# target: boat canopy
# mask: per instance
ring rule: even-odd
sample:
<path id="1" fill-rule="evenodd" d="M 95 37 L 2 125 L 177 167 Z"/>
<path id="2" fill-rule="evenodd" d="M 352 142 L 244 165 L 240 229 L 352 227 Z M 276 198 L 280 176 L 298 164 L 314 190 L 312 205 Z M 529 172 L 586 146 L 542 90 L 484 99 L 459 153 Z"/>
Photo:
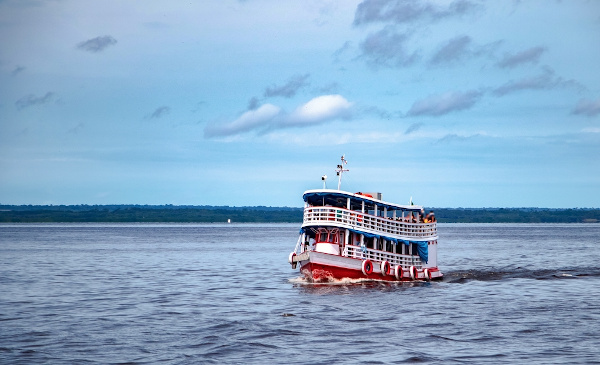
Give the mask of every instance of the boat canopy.
<path id="1" fill-rule="evenodd" d="M 376 205 L 380 211 L 383 207 L 389 210 L 405 211 L 418 212 L 422 210 L 422 206 L 412 205 L 400 205 L 379 200 L 365 195 L 346 192 L 339 190 L 323 189 L 306 191 L 303 196 L 304 201 L 313 206 L 323 206 L 330 205 L 330 206 L 346 208 L 347 206 L 347 199 L 350 198 L 350 210 L 361 210 L 363 201 L 365 204 L 365 210 L 374 210 Z"/>

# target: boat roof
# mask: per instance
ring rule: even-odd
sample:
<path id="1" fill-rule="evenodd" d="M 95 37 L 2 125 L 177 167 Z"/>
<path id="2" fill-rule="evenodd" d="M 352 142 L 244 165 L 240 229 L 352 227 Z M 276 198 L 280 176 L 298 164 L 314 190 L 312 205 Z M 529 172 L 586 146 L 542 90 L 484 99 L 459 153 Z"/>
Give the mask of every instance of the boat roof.
<path id="1" fill-rule="evenodd" d="M 330 189 L 316 189 L 304 191 L 303 200 L 311 205 L 315 203 L 342 207 L 346 207 L 347 202 L 346 199 L 350 197 L 351 203 L 350 210 L 357 210 L 361 209 L 363 200 L 365 203 L 365 208 L 368 210 L 374 209 L 375 205 L 381 208 L 386 208 L 389 210 L 420 211 L 424 208 L 418 205 L 402 205 L 379 200 L 362 194 L 352 193 L 346 191 Z"/>

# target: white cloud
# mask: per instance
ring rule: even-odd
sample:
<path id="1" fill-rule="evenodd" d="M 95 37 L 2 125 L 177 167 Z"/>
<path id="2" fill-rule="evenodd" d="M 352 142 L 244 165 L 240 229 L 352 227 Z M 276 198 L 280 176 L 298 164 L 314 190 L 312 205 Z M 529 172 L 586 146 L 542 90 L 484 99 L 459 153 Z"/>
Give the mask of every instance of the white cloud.
<path id="1" fill-rule="evenodd" d="M 308 126 L 315 125 L 338 119 L 345 119 L 351 116 L 352 103 L 348 102 L 345 98 L 340 95 L 324 95 L 315 98 L 300 106 L 293 112 L 288 114 L 278 107 L 271 104 L 265 104 L 254 110 L 247 111 L 233 121 L 219 124 L 213 123 L 207 126 L 204 131 L 205 138 L 230 136 L 247 132 L 254 131 L 263 132 L 277 129 Z"/>
<path id="2" fill-rule="evenodd" d="M 330 120 L 349 117 L 352 104 L 340 95 L 323 95 L 315 98 L 303 105 L 297 108 L 287 119 L 285 123 L 287 125 L 302 126 L 322 123 Z"/>
<path id="3" fill-rule="evenodd" d="M 242 114 L 240 117 L 229 123 L 221 124 L 212 124 L 207 126 L 204 131 L 204 134 L 206 138 L 221 136 L 227 136 L 245 132 L 258 128 L 266 126 L 273 121 L 273 120 L 281 111 L 280 107 L 270 104 L 264 104 L 257 109 L 248 111 Z"/>
<path id="4" fill-rule="evenodd" d="M 584 128 L 582 131 L 582 132 L 587 133 L 600 133 L 600 128 Z"/>

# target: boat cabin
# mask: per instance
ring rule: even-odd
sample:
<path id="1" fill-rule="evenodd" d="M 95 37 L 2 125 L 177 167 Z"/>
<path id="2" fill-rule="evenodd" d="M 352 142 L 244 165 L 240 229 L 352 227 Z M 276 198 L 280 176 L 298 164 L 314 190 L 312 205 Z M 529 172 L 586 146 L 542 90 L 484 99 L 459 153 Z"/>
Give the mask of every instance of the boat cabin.
<path id="1" fill-rule="evenodd" d="M 319 228 L 314 231 L 315 243 L 314 245 L 315 251 L 337 255 L 340 255 L 341 250 L 343 249 L 342 245 L 344 233 L 337 228 L 328 229 L 324 228 Z"/>

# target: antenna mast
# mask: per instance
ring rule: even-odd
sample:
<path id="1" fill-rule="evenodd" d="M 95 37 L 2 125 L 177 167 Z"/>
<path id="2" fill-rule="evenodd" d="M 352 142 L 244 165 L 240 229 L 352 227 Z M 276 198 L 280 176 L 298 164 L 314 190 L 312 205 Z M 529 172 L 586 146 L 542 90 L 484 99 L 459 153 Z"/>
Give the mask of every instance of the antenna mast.
<path id="1" fill-rule="evenodd" d="M 344 154 L 341 158 L 342 164 L 338 165 L 337 166 L 336 172 L 338 176 L 338 189 L 336 190 L 340 190 L 341 185 L 341 181 L 343 172 L 347 172 L 349 171 L 348 169 L 344 169 L 344 165 L 347 164 L 347 159 L 346 161 L 345 156 Z"/>

